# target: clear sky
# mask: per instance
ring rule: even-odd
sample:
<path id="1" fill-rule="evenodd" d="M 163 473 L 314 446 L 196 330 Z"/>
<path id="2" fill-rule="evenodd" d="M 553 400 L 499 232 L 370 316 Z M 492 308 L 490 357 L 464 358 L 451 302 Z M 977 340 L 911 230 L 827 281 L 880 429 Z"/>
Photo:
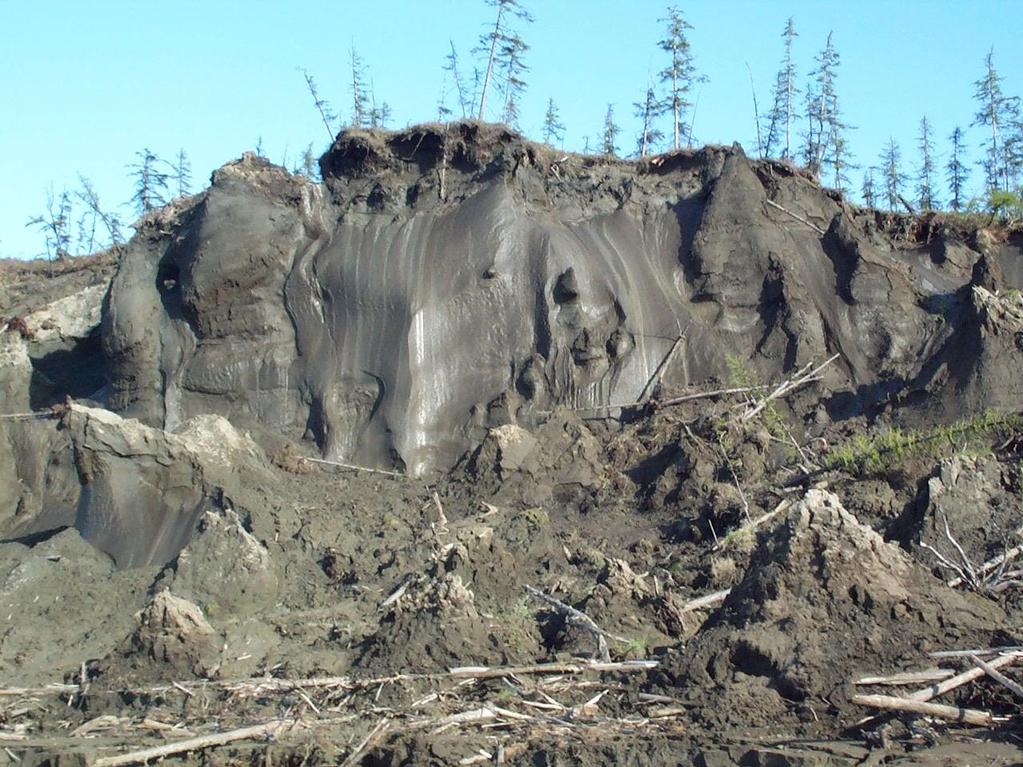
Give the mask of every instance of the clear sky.
<path id="1" fill-rule="evenodd" d="M 454 41 L 466 70 L 471 66 L 471 50 L 493 14 L 483 0 L 234 0 L 33 0 L 0 0 L 0 92 L 4 109 L 0 131 L 0 257 L 29 257 L 43 252 L 42 236 L 24 223 L 45 208 L 47 189 L 75 188 L 79 172 L 92 180 L 106 208 L 125 203 L 133 194 L 126 167 L 144 146 L 169 159 L 183 148 L 190 157 L 197 185 L 203 185 L 213 169 L 261 143 L 265 156 L 293 165 L 311 140 L 318 155 L 329 141 L 302 80 L 302 67 L 316 78 L 321 92 L 343 116 L 350 116 L 349 51 L 353 44 L 367 64 L 377 100 L 389 102 L 394 127 L 435 119 L 449 40 Z M 694 132 L 699 143 L 742 143 L 753 153 L 755 128 L 747 62 L 752 71 L 762 112 L 769 104 L 770 88 L 782 54 L 781 31 L 791 15 L 799 34 L 795 51 L 801 86 L 830 30 L 841 59 L 837 90 L 847 121 L 857 128 L 848 135 L 854 163 L 875 164 L 890 135 L 900 143 L 908 172 L 916 162 L 916 137 L 921 116 L 930 117 L 942 155 L 954 125 L 968 126 L 975 111 L 972 82 L 981 77 L 985 55 L 992 46 L 1007 95 L 1023 95 L 1023 0 L 787 0 L 678 0 L 687 20 L 697 68 L 710 79 L 700 90 Z M 586 137 L 596 146 L 609 102 L 622 126 L 621 149 L 634 149 L 636 124 L 632 107 L 665 60 L 657 47 L 666 0 L 522 0 L 536 21 L 520 30 L 528 45 L 528 83 L 520 125 L 525 134 L 538 138 L 548 97 L 555 99 L 566 127 L 565 148 L 581 151 Z M 966 140 L 975 161 L 983 130 L 969 127 Z M 980 182 L 980 170 L 973 170 L 971 190 Z M 862 171 L 852 173 L 857 190 Z"/>

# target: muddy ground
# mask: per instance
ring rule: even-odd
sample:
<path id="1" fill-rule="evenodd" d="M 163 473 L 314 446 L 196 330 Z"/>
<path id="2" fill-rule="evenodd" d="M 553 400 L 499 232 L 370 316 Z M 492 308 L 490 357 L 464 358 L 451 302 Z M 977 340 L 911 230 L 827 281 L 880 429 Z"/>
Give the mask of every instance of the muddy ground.
<path id="1" fill-rule="evenodd" d="M 793 329 L 806 318 L 791 287 L 760 300 L 789 298 L 788 320 L 761 310 L 763 348 L 729 356 L 685 347 L 686 374 L 645 367 L 641 388 L 622 378 L 607 391 L 620 403 L 630 394 L 636 405 L 601 407 L 557 389 L 594 372 L 590 353 L 558 358 L 553 330 L 540 395 L 515 385 L 481 404 L 417 477 L 397 436 L 384 451 L 378 410 L 365 411 L 361 400 L 324 405 L 300 339 L 294 351 L 312 378 L 279 386 L 264 416 L 298 416 L 282 403 L 295 396 L 308 428 L 288 420 L 255 426 L 260 410 L 244 406 L 246 378 L 188 379 L 186 356 L 233 355 L 279 328 L 251 329 L 240 320 L 271 311 L 262 305 L 212 320 L 216 306 L 125 314 L 149 283 L 132 281 L 161 237 L 185 247 L 172 233 L 188 200 L 143 226 L 134 245 L 87 261 L 0 265 L 0 757 L 23 765 L 135 763 L 164 751 L 168 759 L 190 764 L 587 765 L 699 765 L 1014 764 L 1022 762 L 1019 698 L 984 675 L 933 700 L 992 715 L 981 725 L 867 708 L 856 694 L 908 695 L 929 685 L 856 685 L 864 677 L 941 668 L 966 671 L 970 658 L 933 657 L 932 652 L 1017 646 L 1023 609 L 1015 551 L 1023 531 L 1023 302 L 1017 288 L 1019 253 L 1009 232 L 946 231 L 928 244 L 933 221 L 875 221 L 869 235 L 856 228 L 865 214 L 847 207 L 821 236 L 855 252 L 858 273 L 835 278 L 873 297 L 853 300 L 888 336 L 882 344 L 846 328 L 805 352 L 775 354 L 771 326 Z M 925 251 L 936 255 L 924 272 L 943 275 L 946 298 L 920 306 L 949 325 L 899 325 L 875 274 L 887 274 L 887 248 L 907 292 L 918 275 L 904 266 Z M 687 180 L 707 175 L 744 188 L 769 171 L 793 186 L 812 183 L 781 169 L 710 155 L 682 160 Z M 727 340 L 736 316 L 711 315 L 712 303 L 740 313 L 750 307 L 715 288 L 715 299 L 691 299 L 695 337 Z M 361 151 L 335 149 L 323 166 L 365 181 L 373 138 L 348 137 Z M 710 206 L 697 236 L 706 259 L 715 233 L 742 226 L 720 219 L 725 208 Z M 210 259 L 186 268 L 153 272 L 162 291 L 186 284 Z M 909 371 L 897 382 L 867 383 L 871 359 Z M 822 365 L 830 354 L 844 352 L 810 378 L 779 393 L 807 364 Z M 585 305 L 573 317 L 575 337 L 596 338 Z M 611 366 L 619 371 L 611 326 L 600 325 Z M 555 269 L 547 289 L 579 291 Z M 447 407 L 456 408 L 472 386 L 460 380 Z M 294 189 L 260 182 L 269 199 Z M 447 195 L 470 193 L 448 176 Z M 916 363 L 904 355 L 921 348 L 930 356 Z M 251 292 L 273 305 L 277 292 Z"/>

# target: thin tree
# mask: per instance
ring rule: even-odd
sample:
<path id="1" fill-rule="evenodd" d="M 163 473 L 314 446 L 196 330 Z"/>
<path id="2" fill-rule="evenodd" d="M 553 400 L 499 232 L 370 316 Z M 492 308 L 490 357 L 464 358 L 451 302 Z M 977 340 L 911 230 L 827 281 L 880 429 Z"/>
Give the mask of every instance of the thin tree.
<path id="1" fill-rule="evenodd" d="M 865 206 L 872 209 L 876 207 L 877 198 L 876 194 L 874 177 L 875 167 L 871 166 L 864 171 L 862 183 L 861 192 L 863 200 Z"/>
<path id="2" fill-rule="evenodd" d="M 687 31 L 693 29 L 676 6 L 672 6 L 667 9 L 668 16 L 658 20 L 665 25 L 665 37 L 658 44 L 661 50 L 669 54 L 670 58 L 669 64 L 660 72 L 660 82 L 668 88 L 661 104 L 663 111 L 672 115 L 673 127 L 673 147 L 676 151 L 681 148 L 683 135 L 686 131 L 685 121 L 686 111 L 693 105 L 689 98 L 695 84 L 706 82 L 706 77 L 697 75 Z"/>
<path id="3" fill-rule="evenodd" d="M 335 134 L 332 124 L 336 121 L 337 117 L 333 112 L 329 102 L 321 98 L 314 79 L 306 70 L 302 70 L 303 75 L 315 106 L 327 131 L 330 141 L 334 140 Z"/>
<path id="4" fill-rule="evenodd" d="M 895 210 L 902 199 L 902 188 L 906 180 L 905 176 L 900 167 L 901 155 L 898 143 L 891 137 L 881 156 L 881 167 L 884 179 L 884 198 L 890 210 Z"/>
<path id="5" fill-rule="evenodd" d="M 517 127 L 520 110 L 519 104 L 526 87 L 524 75 L 528 68 L 524 62 L 524 54 L 529 48 L 517 34 L 508 37 L 502 45 L 501 52 L 498 59 L 503 100 L 502 121 L 508 125 Z"/>
<path id="6" fill-rule="evenodd" d="M 989 191 L 1007 187 L 1008 180 L 1004 160 L 1000 132 L 1006 118 L 1007 102 L 1002 90 L 1002 79 L 995 68 L 992 47 L 985 58 L 985 71 L 983 76 L 974 83 L 975 89 L 974 97 L 980 106 L 974 117 L 972 126 L 987 126 L 990 130 L 990 136 L 985 142 L 985 157 L 981 164 L 984 170 L 986 187 Z"/>
<path id="7" fill-rule="evenodd" d="M 825 47 L 815 59 L 817 66 L 810 74 L 811 80 L 806 92 L 806 107 L 807 129 L 805 134 L 804 157 L 807 166 L 814 174 L 820 174 L 826 157 L 835 155 L 834 148 L 848 126 L 842 121 L 835 84 L 840 58 L 832 42 L 832 33 L 829 32 Z"/>
<path id="8" fill-rule="evenodd" d="M 965 150 L 961 128 L 956 126 L 949 138 L 951 142 L 951 150 L 946 167 L 946 178 L 948 182 L 950 197 L 949 206 L 951 210 L 959 212 L 965 206 L 963 197 L 966 181 L 969 175 L 969 168 L 963 161 Z"/>
<path id="9" fill-rule="evenodd" d="M 117 215 L 103 209 L 99 197 L 90 180 L 81 174 L 78 174 L 81 189 L 76 192 L 76 196 L 100 222 L 106 230 L 109 244 L 114 247 L 122 243 L 120 220 Z"/>
<path id="10" fill-rule="evenodd" d="M 833 171 L 833 187 L 840 191 L 845 191 L 851 183 L 848 172 L 858 167 L 851 163 L 847 148 L 846 139 L 839 134 L 830 144 L 830 154 L 825 158 Z"/>
<path id="11" fill-rule="evenodd" d="M 381 128 L 386 129 L 391 117 L 391 109 L 389 105 L 386 101 L 382 102 L 378 108 L 373 95 L 372 83 L 370 93 L 372 101 L 369 116 L 369 127 L 376 129 Z"/>
<path id="12" fill-rule="evenodd" d="M 177 190 L 177 196 L 184 196 L 190 193 L 192 180 L 191 171 L 191 164 L 187 155 L 183 149 L 179 149 L 170 177 L 174 184 Z"/>
<path id="13" fill-rule="evenodd" d="M 617 156 L 618 148 L 615 143 L 616 139 L 620 132 L 620 128 L 615 122 L 613 104 L 608 104 L 602 136 L 602 150 L 603 154 L 609 157 L 613 157 Z"/>
<path id="14" fill-rule="evenodd" d="M 664 134 L 655 125 L 655 120 L 661 113 L 661 108 L 653 87 L 648 87 L 643 101 L 634 103 L 635 116 L 641 119 L 641 130 L 637 140 L 637 151 L 640 157 L 644 157 L 650 152 L 652 147 L 664 139 Z"/>
<path id="15" fill-rule="evenodd" d="M 784 54 L 781 65 L 777 73 L 773 93 L 772 107 L 766 117 L 767 123 L 764 139 L 764 153 L 768 156 L 772 155 L 777 144 L 781 149 L 781 159 L 791 161 L 793 157 L 792 148 L 792 131 L 795 115 L 795 98 L 800 91 L 796 85 L 796 68 L 792 56 L 793 40 L 799 34 L 795 32 L 793 18 L 789 17 L 783 34 L 784 44 Z"/>
<path id="16" fill-rule="evenodd" d="M 163 162 L 150 149 L 146 148 L 136 153 L 137 162 L 128 167 L 135 182 L 135 192 L 132 199 L 139 213 L 143 214 L 159 206 L 164 205 L 166 201 L 165 197 L 168 187 L 168 173 L 163 170 Z"/>
<path id="17" fill-rule="evenodd" d="M 920 164 L 917 170 L 917 199 L 919 208 L 924 211 L 937 209 L 939 205 L 935 198 L 934 187 L 935 164 L 934 157 L 935 151 L 931 127 L 928 119 L 925 115 L 921 120 L 918 141 L 918 150 L 920 154 Z"/>
<path id="18" fill-rule="evenodd" d="M 317 165 L 313 149 L 313 143 L 307 145 L 302 157 L 302 162 L 298 172 L 312 180 L 318 180 L 318 174 Z"/>
<path id="19" fill-rule="evenodd" d="M 543 140 L 545 144 L 552 145 L 563 142 L 565 127 L 560 120 L 559 112 L 553 98 L 549 98 L 543 126 Z"/>
<path id="20" fill-rule="evenodd" d="M 467 91 L 465 83 L 460 71 L 457 51 L 453 42 L 449 40 L 450 50 L 446 57 L 443 69 L 445 73 L 445 80 L 439 105 L 439 114 L 442 121 L 454 113 L 447 105 L 448 81 L 449 77 L 455 91 L 462 120 L 467 117 L 472 108 L 471 94 Z"/>
<path id="21" fill-rule="evenodd" d="M 356 128 L 366 127 L 371 124 L 372 113 L 370 105 L 372 100 L 369 88 L 366 84 L 366 67 L 354 46 L 350 50 L 351 81 L 352 99 L 352 118 L 351 125 Z"/>
<path id="22" fill-rule="evenodd" d="M 519 59 L 527 47 L 511 26 L 513 19 L 517 18 L 527 23 L 534 19 L 522 6 L 519 0 L 486 0 L 489 6 L 496 8 L 496 18 L 492 29 L 481 37 L 476 52 L 487 54 L 479 100 L 478 119 L 483 121 L 486 111 L 486 103 L 491 83 L 502 69 L 502 54 L 505 58 L 503 68 L 507 70 L 507 58 L 509 49 L 515 52 L 515 56 Z"/>
<path id="23" fill-rule="evenodd" d="M 72 214 L 72 207 L 71 198 L 67 190 L 63 190 L 59 198 L 55 197 L 52 187 L 47 194 L 47 204 L 45 213 L 30 218 L 25 226 L 34 227 L 44 232 L 44 240 L 47 256 L 51 261 L 64 259 L 70 257 Z"/>

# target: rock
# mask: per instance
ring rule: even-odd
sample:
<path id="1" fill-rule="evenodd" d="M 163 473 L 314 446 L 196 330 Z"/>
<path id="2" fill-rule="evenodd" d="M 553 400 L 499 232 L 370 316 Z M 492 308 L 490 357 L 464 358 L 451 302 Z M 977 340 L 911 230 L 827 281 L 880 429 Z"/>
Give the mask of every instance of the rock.
<path id="1" fill-rule="evenodd" d="M 133 650 L 160 664 L 165 664 L 176 671 L 185 671 L 201 676 L 208 674 L 213 668 L 219 652 L 218 635 L 197 605 L 163 590 L 154 595 L 149 604 L 135 616 L 135 628 L 131 636 L 130 643 Z"/>

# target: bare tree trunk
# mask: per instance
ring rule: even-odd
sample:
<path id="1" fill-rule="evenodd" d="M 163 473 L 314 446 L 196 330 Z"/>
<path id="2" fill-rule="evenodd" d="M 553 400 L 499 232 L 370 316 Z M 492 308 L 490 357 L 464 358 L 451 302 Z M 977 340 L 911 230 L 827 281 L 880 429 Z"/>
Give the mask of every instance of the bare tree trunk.
<path id="1" fill-rule="evenodd" d="M 504 7 L 499 1 L 497 17 L 492 35 L 491 46 L 489 53 L 487 66 L 481 92 L 478 119 L 482 121 L 484 118 L 487 93 L 493 69 L 497 43 L 500 35 L 501 23 Z"/>

